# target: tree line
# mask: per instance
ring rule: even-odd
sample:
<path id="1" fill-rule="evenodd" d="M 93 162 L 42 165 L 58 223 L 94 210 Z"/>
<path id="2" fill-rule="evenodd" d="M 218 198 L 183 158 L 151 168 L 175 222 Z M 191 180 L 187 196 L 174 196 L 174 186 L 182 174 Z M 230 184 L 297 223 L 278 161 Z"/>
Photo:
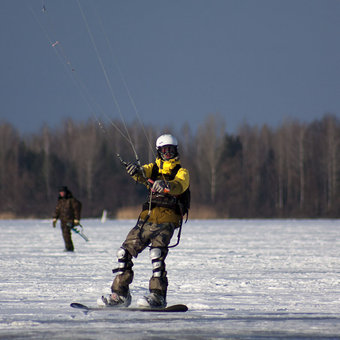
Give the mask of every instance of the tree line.
<path id="1" fill-rule="evenodd" d="M 155 155 L 155 140 L 162 133 L 171 132 L 178 138 L 182 165 L 190 171 L 191 206 L 213 209 L 219 218 L 340 218 L 339 206 L 340 202 L 340 122 L 335 115 L 326 114 L 321 119 L 307 123 L 291 120 L 277 127 L 241 125 L 235 134 L 226 133 L 224 118 L 217 114 L 211 114 L 194 132 L 186 122 L 178 131 L 170 127 L 141 126 L 137 121 L 123 126 L 118 120 L 106 124 L 91 120 L 84 122 L 76 122 L 70 119 L 65 121 L 60 127 L 54 129 L 44 126 L 39 133 L 27 135 L 20 134 L 12 125 L 6 122 L 0 123 L 0 214 L 9 214 L 22 218 L 31 217 L 46 218 L 51 216 L 57 200 L 59 186 L 67 185 L 73 193 L 83 204 L 83 217 L 99 217 L 105 208 L 113 218 L 121 208 L 143 204 L 146 195 L 144 187 L 134 183 L 129 177 L 116 154 L 120 154 L 125 161 L 135 161 L 135 155 L 128 140 L 130 137 L 141 163 L 153 162 Z"/>

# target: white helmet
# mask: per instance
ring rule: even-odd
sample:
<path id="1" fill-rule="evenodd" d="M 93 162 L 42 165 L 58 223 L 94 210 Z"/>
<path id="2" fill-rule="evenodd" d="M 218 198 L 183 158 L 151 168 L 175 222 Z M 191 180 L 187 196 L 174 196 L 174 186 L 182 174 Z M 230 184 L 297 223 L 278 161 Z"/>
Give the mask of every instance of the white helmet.
<path id="1" fill-rule="evenodd" d="M 157 149 L 163 146 L 170 145 L 178 146 L 178 143 L 176 138 L 170 134 L 165 134 L 158 137 L 158 139 L 156 141 L 156 149 Z"/>
<path id="2" fill-rule="evenodd" d="M 156 146 L 157 152 L 159 157 L 165 161 L 175 158 L 178 156 L 177 146 L 178 144 L 177 139 L 173 136 L 169 134 L 164 134 L 159 137 L 156 142 Z"/>

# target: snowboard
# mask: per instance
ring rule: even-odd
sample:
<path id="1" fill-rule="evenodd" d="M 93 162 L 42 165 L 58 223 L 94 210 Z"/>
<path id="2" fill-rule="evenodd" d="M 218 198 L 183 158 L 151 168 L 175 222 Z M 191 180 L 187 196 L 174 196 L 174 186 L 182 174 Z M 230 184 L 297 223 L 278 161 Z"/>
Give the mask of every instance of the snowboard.
<path id="1" fill-rule="evenodd" d="M 151 312 L 181 312 L 185 312 L 189 309 L 188 308 L 187 306 L 183 304 L 179 304 L 173 305 L 163 308 L 152 308 L 130 307 L 111 307 L 107 306 L 101 307 L 95 306 L 97 307 L 87 306 L 83 304 L 74 302 L 69 305 L 73 308 L 79 309 L 85 312 L 98 311 L 130 311 Z"/>

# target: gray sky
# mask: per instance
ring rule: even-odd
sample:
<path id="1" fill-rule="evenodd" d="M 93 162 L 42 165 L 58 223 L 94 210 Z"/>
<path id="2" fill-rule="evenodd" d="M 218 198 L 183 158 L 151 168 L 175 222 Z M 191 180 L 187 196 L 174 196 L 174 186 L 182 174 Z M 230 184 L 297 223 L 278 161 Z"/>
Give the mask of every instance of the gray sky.
<path id="1" fill-rule="evenodd" d="M 6 120 L 23 132 L 38 132 L 44 123 L 57 128 L 66 117 L 81 121 L 97 116 L 100 120 L 123 119 L 128 123 L 137 119 L 136 110 L 144 123 L 160 126 L 170 125 L 176 128 L 187 122 L 194 128 L 203 123 L 209 113 L 219 113 L 225 118 L 227 131 L 234 132 L 244 122 L 254 125 L 268 124 L 275 127 L 290 117 L 307 123 L 329 112 L 340 117 L 340 0 L 95 0 L 0 0 L 1 88 L 0 121 Z"/>

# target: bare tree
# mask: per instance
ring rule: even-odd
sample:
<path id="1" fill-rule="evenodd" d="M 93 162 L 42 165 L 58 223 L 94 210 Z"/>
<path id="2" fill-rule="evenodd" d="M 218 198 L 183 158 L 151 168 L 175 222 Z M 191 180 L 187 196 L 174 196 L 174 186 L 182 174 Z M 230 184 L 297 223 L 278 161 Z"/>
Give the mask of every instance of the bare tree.
<path id="1" fill-rule="evenodd" d="M 299 128 L 296 134 L 298 139 L 297 143 L 298 151 L 298 161 L 299 183 L 299 199 L 298 197 L 299 203 L 300 211 L 304 213 L 305 203 L 305 197 L 306 197 L 305 193 L 306 187 L 305 189 L 306 184 L 305 175 L 306 168 L 305 170 L 306 156 L 306 124 L 300 124 Z"/>
<path id="2" fill-rule="evenodd" d="M 260 173 L 261 164 L 263 155 L 261 153 L 259 142 L 259 132 L 258 127 L 251 127 L 247 124 L 243 124 L 239 129 L 239 133 L 240 139 L 242 143 L 243 161 L 243 168 L 242 170 L 244 177 L 245 194 L 247 198 L 245 202 L 246 202 L 245 210 L 251 215 L 256 213 L 256 207 L 258 200 L 259 187 L 261 182 Z"/>
<path id="3" fill-rule="evenodd" d="M 325 127 L 325 152 L 326 162 L 325 166 L 327 167 L 327 210 L 331 211 L 333 207 L 333 203 L 337 193 L 337 186 L 338 180 L 337 176 L 338 172 L 338 163 L 339 141 L 340 137 L 339 134 L 339 130 L 337 127 L 337 120 L 335 116 L 331 115 L 326 115 L 323 120 Z"/>
<path id="4" fill-rule="evenodd" d="M 96 123 L 91 120 L 89 120 L 85 125 L 81 125 L 77 132 L 76 131 L 77 137 L 75 139 L 73 144 L 74 148 L 74 152 L 72 161 L 76 164 L 76 170 L 78 181 L 79 187 L 85 187 L 86 197 L 90 203 L 93 198 L 93 194 L 95 179 L 95 175 L 97 171 L 97 167 L 100 160 L 100 152 L 102 139 Z"/>
<path id="5" fill-rule="evenodd" d="M 9 123 L 2 123 L 0 126 L 0 206 L 2 211 L 6 212 L 10 211 L 15 213 L 19 207 L 15 204 L 16 200 L 20 194 L 19 187 L 20 179 L 19 170 L 20 172 L 19 161 L 19 152 L 20 138 L 18 133 Z"/>
<path id="6" fill-rule="evenodd" d="M 222 150 L 223 144 L 223 138 L 225 134 L 225 123 L 223 118 L 218 114 L 210 114 L 205 121 L 205 123 L 198 128 L 197 137 L 197 144 L 196 142 L 197 150 L 196 165 L 199 170 L 200 175 L 201 191 L 202 197 L 206 196 L 203 192 L 209 192 L 209 198 L 211 203 L 215 202 L 216 194 L 216 188 L 218 172 L 217 169 L 218 164 Z M 208 185 L 207 187 L 204 183 Z"/>
<path id="7" fill-rule="evenodd" d="M 51 139 L 49 130 L 47 126 L 44 126 L 43 129 L 42 133 L 43 143 L 44 156 L 43 167 L 43 175 L 44 175 L 47 198 L 51 196 L 51 190 L 50 175 L 51 171 L 50 156 L 50 145 Z"/>

